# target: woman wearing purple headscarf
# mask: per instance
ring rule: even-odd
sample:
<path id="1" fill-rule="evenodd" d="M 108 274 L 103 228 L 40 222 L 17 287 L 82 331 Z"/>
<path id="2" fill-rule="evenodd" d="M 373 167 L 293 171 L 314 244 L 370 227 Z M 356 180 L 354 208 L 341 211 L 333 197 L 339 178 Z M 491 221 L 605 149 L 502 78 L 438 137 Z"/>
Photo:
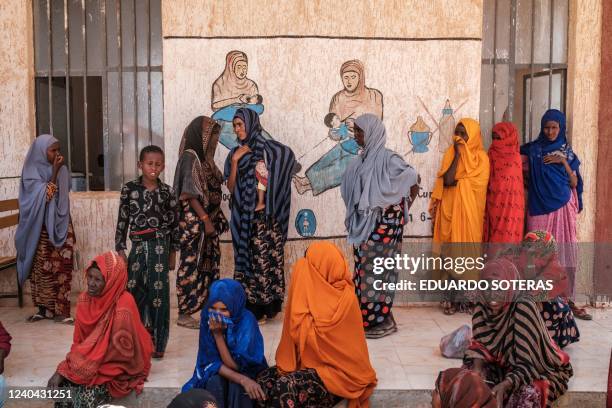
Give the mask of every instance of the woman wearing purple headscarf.
<path id="1" fill-rule="evenodd" d="M 569 277 L 572 295 L 575 293 L 575 279 L 577 259 L 576 242 L 577 244 L 576 225 L 577 214 L 583 209 L 582 200 L 583 182 L 579 169 L 580 161 L 568 142 L 566 136 L 566 116 L 557 109 L 550 109 L 541 118 L 541 130 L 537 139 L 521 146 L 520 153 L 523 157 L 525 176 L 528 186 L 528 198 L 527 231 L 546 231 L 552 234 L 559 244 L 559 260 L 562 266 L 566 268 Z M 585 309 L 576 307 L 571 299 L 569 303 L 576 317 L 588 320 L 592 319 Z"/>
<path id="2" fill-rule="evenodd" d="M 21 286 L 30 277 L 33 304 L 38 307 L 38 311 L 27 319 L 32 322 L 52 317 L 57 322 L 70 324 L 74 321 L 70 316 L 70 287 L 72 276 L 75 238 L 70 218 L 70 204 L 69 200 L 70 176 L 60 151 L 59 141 L 51 135 L 46 134 L 37 137 L 29 149 L 23 167 L 19 192 L 19 222 L 15 239 L 17 254 L 17 269 Z"/>

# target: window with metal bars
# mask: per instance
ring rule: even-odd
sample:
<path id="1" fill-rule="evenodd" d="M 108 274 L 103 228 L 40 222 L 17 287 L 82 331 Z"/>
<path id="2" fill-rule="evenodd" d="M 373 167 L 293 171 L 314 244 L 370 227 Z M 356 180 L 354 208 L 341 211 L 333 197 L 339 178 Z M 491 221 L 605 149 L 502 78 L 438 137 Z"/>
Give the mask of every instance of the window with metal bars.
<path id="1" fill-rule="evenodd" d="M 540 118 L 548 108 L 557 108 L 565 112 L 569 7 L 569 0 L 483 0 L 483 34 L 481 80 L 480 121 L 484 139 L 490 144 L 492 127 L 495 123 L 505 120 L 513 122 L 521 133 L 521 143 L 537 138 L 540 128 Z"/>
<path id="2" fill-rule="evenodd" d="M 139 150 L 150 144 L 163 145 L 163 109 L 161 0 L 32 0 L 34 25 L 36 118 L 37 134 L 51 133 L 60 140 L 61 147 L 72 175 L 73 191 L 99 190 L 119 190 L 122 184 L 138 175 L 137 163 Z"/>

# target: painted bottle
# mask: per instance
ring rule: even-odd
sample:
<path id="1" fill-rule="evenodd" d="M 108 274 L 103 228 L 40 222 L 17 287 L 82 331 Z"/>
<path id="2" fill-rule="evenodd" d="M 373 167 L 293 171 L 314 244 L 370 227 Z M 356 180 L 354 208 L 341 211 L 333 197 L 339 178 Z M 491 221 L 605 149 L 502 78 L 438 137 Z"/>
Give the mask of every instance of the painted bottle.
<path id="1" fill-rule="evenodd" d="M 439 136 L 438 150 L 443 153 L 451 146 L 453 142 L 453 138 L 455 127 L 455 119 L 453 116 L 453 110 L 451 107 L 450 102 L 447 98 L 444 109 L 442 111 L 442 118 L 440 119 L 438 132 Z"/>

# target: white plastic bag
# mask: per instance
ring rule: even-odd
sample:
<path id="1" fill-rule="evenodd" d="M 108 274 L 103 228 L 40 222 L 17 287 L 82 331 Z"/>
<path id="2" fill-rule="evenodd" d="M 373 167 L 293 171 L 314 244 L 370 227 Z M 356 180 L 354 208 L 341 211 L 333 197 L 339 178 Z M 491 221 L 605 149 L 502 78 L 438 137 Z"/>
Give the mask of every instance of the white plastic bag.
<path id="1" fill-rule="evenodd" d="M 466 350 L 469 346 L 472 336 L 472 330 L 470 325 L 465 324 L 449 334 L 443 337 L 440 342 L 440 350 L 442 355 L 447 358 L 462 359 Z"/>

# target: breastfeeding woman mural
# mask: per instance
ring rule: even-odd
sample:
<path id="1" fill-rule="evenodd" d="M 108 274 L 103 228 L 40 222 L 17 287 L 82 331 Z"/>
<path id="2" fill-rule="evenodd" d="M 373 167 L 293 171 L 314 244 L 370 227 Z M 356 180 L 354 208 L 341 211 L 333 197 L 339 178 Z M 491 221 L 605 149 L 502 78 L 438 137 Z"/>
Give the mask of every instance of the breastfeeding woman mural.
<path id="1" fill-rule="evenodd" d="M 352 130 L 354 120 L 363 113 L 372 113 L 382 120 L 383 116 L 383 95 L 379 90 L 366 87 L 365 82 L 365 72 L 363 63 L 358 60 L 350 60 L 341 65 L 340 74 L 344 88 L 333 96 L 330 103 L 329 111 L 324 120 L 325 125 L 330 129 L 328 137 L 338 143 L 305 171 L 305 177 L 295 176 L 293 182 L 299 194 L 304 194 L 309 190 L 315 196 L 340 185 L 344 173 L 348 165 L 358 155 L 358 146 L 353 137 Z"/>
<path id="2" fill-rule="evenodd" d="M 247 77 L 248 67 L 248 59 L 246 54 L 242 51 L 232 50 L 226 56 L 226 63 L 224 71 L 214 82 L 212 88 L 212 109 L 214 113 L 211 117 L 218 121 L 221 126 L 220 143 L 229 149 L 239 146 L 232 125 L 232 121 L 237 110 L 241 108 L 247 108 L 254 111 L 260 116 L 264 111 L 263 98 L 259 93 L 257 84 L 252 80 Z M 264 130 L 262 130 L 262 136 L 266 139 L 271 139 L 271 136 Z"/>

